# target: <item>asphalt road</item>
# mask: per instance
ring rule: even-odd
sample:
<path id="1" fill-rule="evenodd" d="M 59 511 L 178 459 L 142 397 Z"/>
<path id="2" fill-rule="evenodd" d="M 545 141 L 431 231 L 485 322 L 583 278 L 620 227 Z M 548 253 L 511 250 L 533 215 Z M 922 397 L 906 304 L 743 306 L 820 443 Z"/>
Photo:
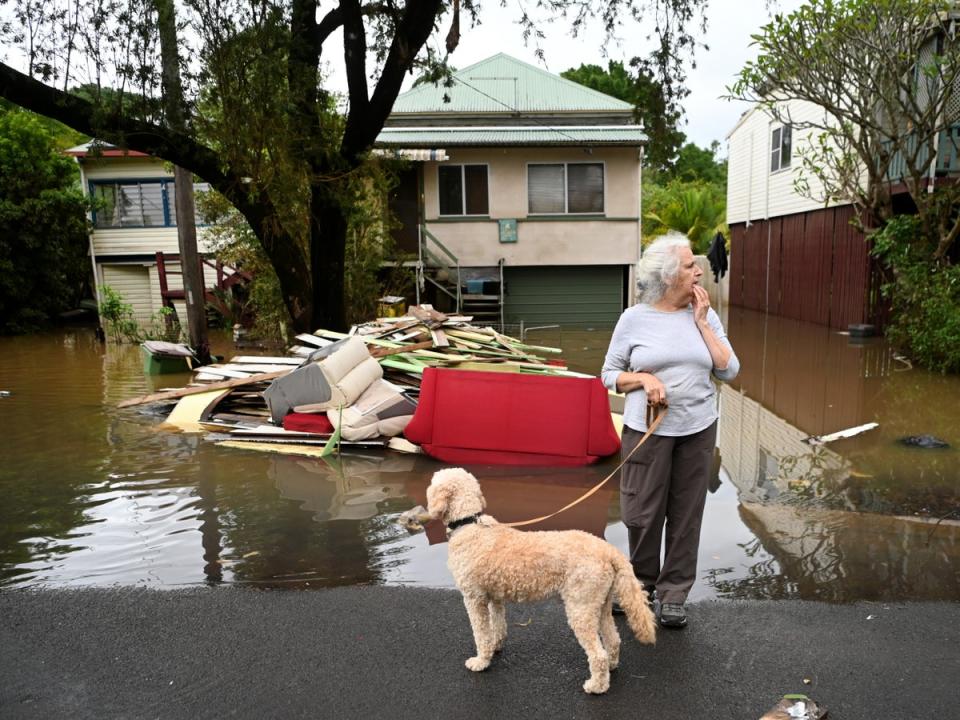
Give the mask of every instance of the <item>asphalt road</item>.
<path id="1" fill-rule="evenodd" d="M 691 626 L 683 631 L 661 631 L 656 647 L 644 647 L 631 638 L 624 642 L 620 669 L 614 672 L 609 694 L 597 697 L 581 692 L 587 665 L 557 602 L 510 607 L 508 646 L 485 673 L 473 674 L 462 665 L 473 649 L 465 611 L 457 592 L 397 587 L 352 587 L 317 591 L 264 591 L 241 588 L 202 588 L 168 591 L 129 589 L 11 591 L 0 592 L 0 718 L 351 718 L 558 718 L 757 719 L 786 692 L 804 692 L 827 708 L 832 720 L 907 720 L 960 717 L 960 603 L 930 603 L 830 605 L 800 602 L 713 602 L 690 606 Z M 618 620 L 624 639 L 630 631 Z"/>

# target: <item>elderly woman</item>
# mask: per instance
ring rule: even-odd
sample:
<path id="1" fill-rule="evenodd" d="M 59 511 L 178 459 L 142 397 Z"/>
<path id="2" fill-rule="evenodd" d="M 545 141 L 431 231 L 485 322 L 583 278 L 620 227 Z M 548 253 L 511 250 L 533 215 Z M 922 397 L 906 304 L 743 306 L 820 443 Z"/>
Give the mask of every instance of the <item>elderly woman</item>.
<path id="1" fill-rule="evenodd" d="M 710 375 L 729 381 L 737 375 L 740 365 L 705 289 L 697 285 L 703 273 L 695 263 L 688 239 L 677 233 L 659 238 L 648 246 L 638 267 L 641 302 L 623 312 L 614 331 L 602 370 L 604 385 L 626 394 L 621 452 L 625 458 L 647 431 L 646 405 L 667 404 L 668 411 L 654 434 L 640 447 L 623 468 L 621 479 L 621 516 L 628 530 L 629 553 L 636 577 L 660 600 L 660 625 L 680 629 L 688 624 L 684 604 L 696 577 L 699 538 L 716 438 L 717 412 L 716 389 Z M 664 527 L 666 531 L 663 564 L 660 551 Z"/>

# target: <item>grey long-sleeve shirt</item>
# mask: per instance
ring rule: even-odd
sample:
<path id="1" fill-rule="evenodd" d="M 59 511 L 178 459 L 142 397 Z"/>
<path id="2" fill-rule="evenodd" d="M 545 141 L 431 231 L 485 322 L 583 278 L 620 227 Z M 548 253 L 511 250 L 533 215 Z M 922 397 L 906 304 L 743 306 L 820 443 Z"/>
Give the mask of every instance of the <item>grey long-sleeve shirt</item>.
<path id="1" fill-rule="evenodd" d="M 739 361 L 730 344 L 719 318 L 712 308 L 708 312 L 707 319 L 716 336 L 732 352 L 727 367 L 721 370 L 714 368 L 711 356 L 696 324 L 692 307 L 674 312 L 663 312 L 645 304 L 638 304 L 624 311 L 615 328 L 601 373 L 602 381 L 607 388 L 615 391 L 617 379 L 621 372 L 647 372 L 657 377 L 665 386 L 668 411 L 657 431 L 657 435 L 676 436 L 689 435 L 705 429 L 717 419 L 716 387 L 711 379 L 711 373 L 721 380 L 727 381 L 735 378 L 739 370 Z M 634 430 L 646 432 L 646 393 L 642 388 L 626 394 L 623 422 Z"/>

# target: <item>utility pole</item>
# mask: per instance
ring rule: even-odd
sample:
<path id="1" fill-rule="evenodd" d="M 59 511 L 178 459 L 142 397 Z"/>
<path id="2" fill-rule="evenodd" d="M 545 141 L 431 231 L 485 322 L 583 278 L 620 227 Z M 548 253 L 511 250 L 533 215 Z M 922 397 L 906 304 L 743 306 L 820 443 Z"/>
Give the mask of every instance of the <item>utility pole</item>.
<path id="1" fill-rule="evenodd" d="M 197 248 L 194 198 L 192 173 L 175 165 L 175 205 L 180 256 L 189 331 L 189 344 L 202 364 L 210 363 L 210 358 L 205 305 L 205 287 L 201 262 Z M 173 0 L 153 0 L 158 16 L 158 29 L 161 51 L 163 99 L 165 112 L 169 126 L 177 132 L 186 132 L 182 84 L 180 80 L 175 8 Z"/>

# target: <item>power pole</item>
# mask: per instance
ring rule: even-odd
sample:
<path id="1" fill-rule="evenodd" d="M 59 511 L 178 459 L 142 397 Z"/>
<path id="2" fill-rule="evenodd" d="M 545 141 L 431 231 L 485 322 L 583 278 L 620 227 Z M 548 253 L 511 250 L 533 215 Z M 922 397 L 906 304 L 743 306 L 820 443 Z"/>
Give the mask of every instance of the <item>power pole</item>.
<path id="1" fill-rule="evenodd" d="M 189 332 L 189 344 L 202 364 L 210 363 L 210 358 L 205 305 L 205 287 L 201 262 L 197 248 L 194 198 L 192 173 L 175 165 L 175 207 L 182 274 Z M 182 85 L 180 80 L 175 8 L 173 0 L 153 0 L 158 16 L 158 29 L 161 51 L 164 110 L 170 127 L 179 132 L 186 132 Z"/>

